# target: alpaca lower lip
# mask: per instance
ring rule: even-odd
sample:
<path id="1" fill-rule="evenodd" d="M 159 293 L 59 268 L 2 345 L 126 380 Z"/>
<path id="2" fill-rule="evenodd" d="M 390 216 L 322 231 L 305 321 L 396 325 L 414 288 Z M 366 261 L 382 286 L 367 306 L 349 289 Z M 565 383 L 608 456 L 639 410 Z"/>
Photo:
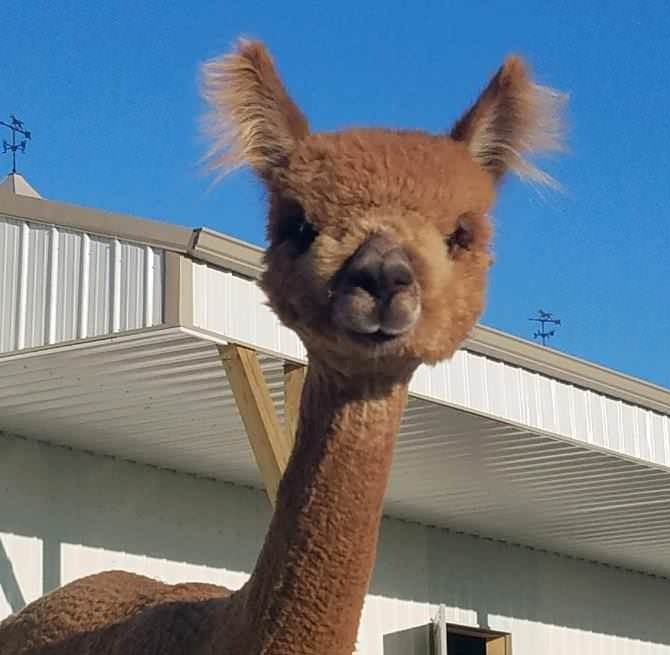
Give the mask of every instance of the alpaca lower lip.
<path id="1" fill-rule="evenodd" d="M 367 333 L 357 332 L 351 332 L 351 336 L 356 340 L 367 345 L 373 344 L 375 345 L 388 343 L 397 340 L 403 336 L 402 334 L 393 334 L 385 332 L 381 329 L 374 332 Z"/>
<path id="2" fill-rule="evenodd" d="M 366 336 L 374 341 L 379 342 L 386 342 L 391 341 L 398 338 L 403 335 L 393 334 L 387 333 L 382 330 L 378 330 L 378 331 Z"/>

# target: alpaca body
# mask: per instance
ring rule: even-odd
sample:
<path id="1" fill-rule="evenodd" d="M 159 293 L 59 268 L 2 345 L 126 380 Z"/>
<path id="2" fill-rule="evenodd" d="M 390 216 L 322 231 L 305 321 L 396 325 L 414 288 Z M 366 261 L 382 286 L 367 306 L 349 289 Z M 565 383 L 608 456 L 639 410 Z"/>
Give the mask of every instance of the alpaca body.
<path id="1" fill-rule="evenodd" d="M 276 510 L 254 573 L 240 591 L 232 593 L 221 586 L 194 583 L 167 585 L 145 577 L 115 570 L 79 579 L 38 600 L 1 625 L 0 655 L 202 655 L 212 653 L 212 639 L 215 634 L 218 655 L 244 655 L 265 653 L 350 655 L 355 643 L 359 617 L 375 555 L 381 509 L 396 431 L 406 402 L 407 383 L 386 383 L 370 377 L 344 390 L 332 382 L 337 377 L 310 366 L 303 393 L 296 445 L 279 489 Z M 365 469 L 365 477 L 355 474 Z"/>
<path id="2" fill-rule="evenodd" d="M 267 51 L 258 43 L 243 41 L 235 52 L 207 65 L 205 95 L 213 110 L 214 160 L 227 169 L 243 164 L 250 166 L 268 189 L 268 245 L 261 285 L 281 322 L 298 334 L 310 355 L 295 444 L 278 492 L 275 512 L 255 568 L 246 584 L 234 594 L 208 584 L 168 585 L 119 571 L 81 579 L 39 600 L 0 625 L 0 655 L 351 655 L 372 570 L 394 442 L 406 401 L 409 382 L 418 365 L 450 358 L 474 325 L 483 308 L 487 274 L 491 263 L 489 214 L 499 181 L 508 169 L 544 182 L 548 179 L 522 159 L 523 152 L 556 148 L 555 94 L 532 83 L 521 60 L 511 56 L 449 134 L 430 135 L 419 131 L 351 130 L 330 134 L 310 132 L 306 119 L 284 89 Z"/>
<path id="3" fill-rule="evenodd" d="M 191 653 L 197 655 L 211 651 L 195 649 L 201 631 L 204 635 L 212 615 L 221 616 L 228 601 L 229 590 L 214 585 L 195 583 L 168 585 L 146 577 L 122 571 L 108 571 L 79 579 L 68 584 L 30 604 L 20 613 L 5 620 L 0 631 L 0 655 L 136 655 Z"/>

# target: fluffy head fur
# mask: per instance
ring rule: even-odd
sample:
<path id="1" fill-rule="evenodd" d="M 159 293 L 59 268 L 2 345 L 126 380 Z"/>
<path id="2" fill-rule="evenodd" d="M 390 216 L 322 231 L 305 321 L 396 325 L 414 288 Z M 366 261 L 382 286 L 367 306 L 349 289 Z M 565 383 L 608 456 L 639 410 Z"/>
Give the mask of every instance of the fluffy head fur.
<path id="1" fill-rule="evenodd" d="M 356 129 L 333 133 L 310 133 L 303 115 L 285 91 L 265 49 L 261 44 L 242 40 L 234 52 L 205 65 L 203 91 L 211 107 L 210 124 L 217 138 L 211 161 L 223 172 L 242 163 L 250 165 L 264 181 L 269 195 L 267 269 L 260 283 L 281 320 L 300 334 L 311 356 L 344 370 L 365 367 L 379 368 L 410 361 L 432 363 L 452 355 L 482 312 L 488 267 L 491 228 L 488 216 L 500 180 L 507 170 L 546 183 L 551 180 L 523 159 L 525 153 L 559 148 L 559 94 L 531 83 L 522 59 L 509 57 L 479 97 L 448 134 L 378 129 Z M 336 281 L 353 256 L 372 236 L 381 234 L 405 252 L 415 273 L 410 291 L 419 317 L 404 334 L 368 335 L 344 329 L 332 317 L 339 292 Z"/>

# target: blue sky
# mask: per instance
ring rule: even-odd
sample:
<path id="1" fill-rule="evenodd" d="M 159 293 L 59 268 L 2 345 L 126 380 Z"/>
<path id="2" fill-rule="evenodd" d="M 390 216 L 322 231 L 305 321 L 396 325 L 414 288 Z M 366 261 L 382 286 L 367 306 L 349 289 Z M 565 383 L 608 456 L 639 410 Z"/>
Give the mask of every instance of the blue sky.
<path id="1" fill-rule="evenodd" d="M 471 101 L 508 51 L 525 55 L 541 81 L 569 92 L 569 155 L 546 163 L 546 168 L 564 184 L 565 194 L 539 194 L 515 180 L 507 181 L 496 207 L 495 261 L 484 324 L 527 338 L 533 333 L 527 318 L 543 307 L 564 320 L 552 347 L 670 388 L 670 4 L 662 1 L 593 3 L 571 2 L 418 2 L 305 2 L 279 3 L 231 0 L 184 2 L 59 2 L 12 2 L 3 8 L 3 35 L 0 44 L 0 118 L 14 111 L 33 130 L 34 140 L 19 167 L 45 197 L 194 226 L 206 225 L 259 244 L 263 243 L 263 194 L 249 174 L 241 171 L 213 188 L 197 166 L 205 147 L 197 126 L 202 107 L 197 91 L 198 63 L 226 50 L 239 34 L 261 37 L 271 49 L 286 84 L 316 130 L 366 125 L 444 130 Z"/>

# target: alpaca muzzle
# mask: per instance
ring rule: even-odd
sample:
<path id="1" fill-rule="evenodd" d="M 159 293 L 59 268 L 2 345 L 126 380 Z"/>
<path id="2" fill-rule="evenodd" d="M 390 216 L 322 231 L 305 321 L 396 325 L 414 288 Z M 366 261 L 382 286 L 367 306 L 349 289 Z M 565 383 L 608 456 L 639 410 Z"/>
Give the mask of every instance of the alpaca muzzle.
<path id="1" fill-rule="evenodd" d="M 400 336 L 412 329 L 420 316 L 421 308 L 419 289 L 411 262 L 404 249 L 386 235 L 376 234 L 366 240 L 344 265 L 336 276 L 332 294 L 332 321 L 339 327 L 356 334 L 388 339 Z"/>

